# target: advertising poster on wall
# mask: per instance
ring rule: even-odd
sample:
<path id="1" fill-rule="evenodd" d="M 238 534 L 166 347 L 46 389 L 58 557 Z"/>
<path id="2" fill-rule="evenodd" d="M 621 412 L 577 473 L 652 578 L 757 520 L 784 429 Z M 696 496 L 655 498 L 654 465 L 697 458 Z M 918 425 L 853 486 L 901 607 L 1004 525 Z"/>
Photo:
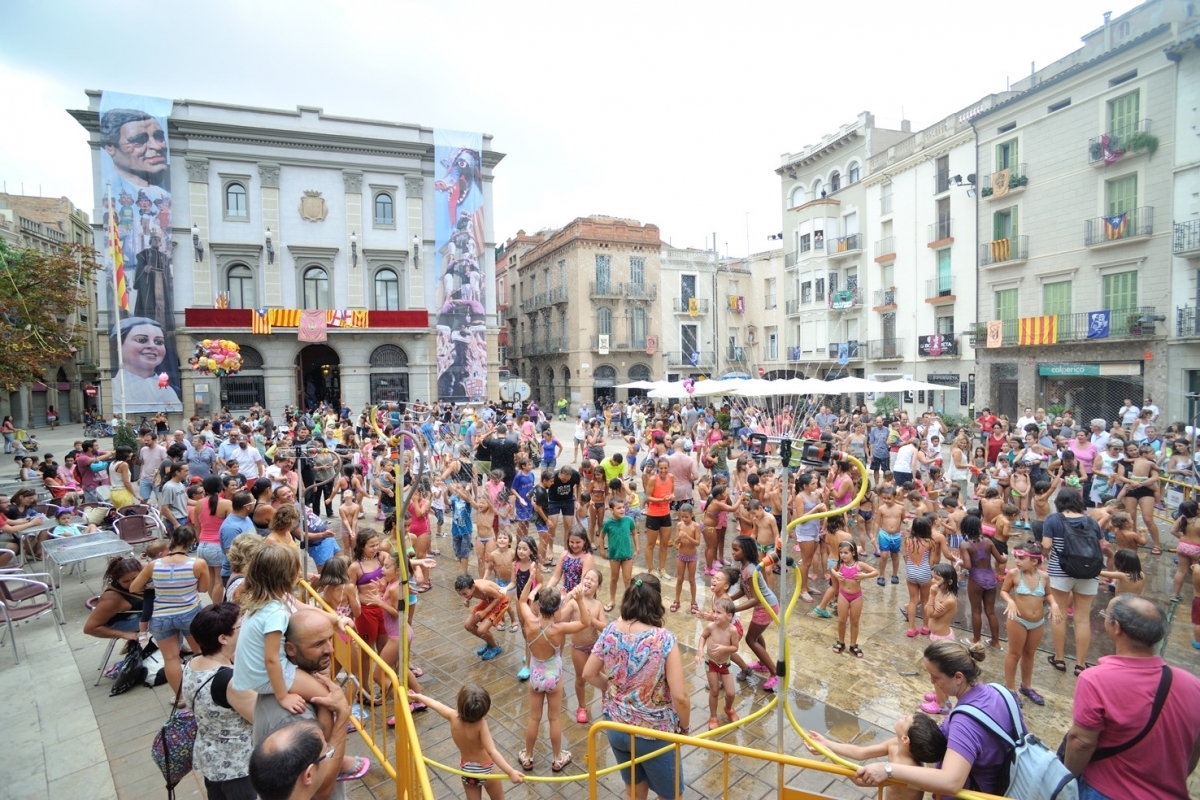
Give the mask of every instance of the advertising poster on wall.
<path id="1" fill-rule="evenodd" d="M 487 397 L 486 301 L 487 283 L 481 261 L 484 244 L 484 208 L 482 166 L 482 134 L 442 130 L 434 130 L 435 159 L 434 208 L 436 265 L 438 281 L 435 293 L 436 306 L 438 399 L 458 402 L 480 402 Z"/>
<path id="2" fill-rule="evenodd" d="M 182 412 L 180 370 L 175 343 L 175 332 L 171 236 L 172 209 L 168 123 L 172 100 L 104 91 L 100 108 L 100 149 L 102 201 L 107 238 L 106 259 L 110 320 L 109 333 L 113 374 L 110 389 L 114 413 L 132 417 L 160 412 Z"/>

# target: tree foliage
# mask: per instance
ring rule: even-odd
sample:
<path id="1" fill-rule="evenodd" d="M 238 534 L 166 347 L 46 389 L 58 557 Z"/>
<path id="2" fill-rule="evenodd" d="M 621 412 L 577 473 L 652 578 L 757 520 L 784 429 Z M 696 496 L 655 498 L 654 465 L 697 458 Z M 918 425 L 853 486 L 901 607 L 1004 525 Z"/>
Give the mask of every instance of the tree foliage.
<path id="1" fill-rule="evenodd" d="M 13 250 L 0 240 L 0 340 L 4 354 L 0 361 L 0 389 L 12 391 L 22 384 L 43 381 L 48 367 L 73 360 L 73 353 L 84 343 L 84 329 L 73 321 L 78 309 L 86 307 L 93 280 L 100 268 L 92 248 L 77 244 L 68 246 L 56 253 L 48 254 L 32 249 Z"/>

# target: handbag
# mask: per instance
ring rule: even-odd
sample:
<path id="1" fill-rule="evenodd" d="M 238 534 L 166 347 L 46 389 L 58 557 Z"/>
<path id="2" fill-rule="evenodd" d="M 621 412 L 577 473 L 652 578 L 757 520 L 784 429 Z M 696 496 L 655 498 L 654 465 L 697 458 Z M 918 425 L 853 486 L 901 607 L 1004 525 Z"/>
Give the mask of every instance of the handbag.
<path id="1" fill-rule="evenodd" d="M 1120 745 L 1095 749 L 1090 758 L 1089 763 L 1110 758 L 1128 750 L 1140 743 L 1155 725 L 1164 705 L 1170 690 L 1173 679 L 1173 672 L 1170 666 L 1164 665 L 1162 669 L 1162 674 L 1153 703 L 1150 716 L 1145 726 L 1138 734 L 1128 741 Z M 1066 737 L 1065 735 L 1057 751 L 1057 757 L 1065 762 Z"/>
<path id="2" fill-rule="evenodd" d="M 134 686 L 143 685 L 149 670 L 143 664 L 146 653 L 140 646 L 135 645 L 125 657 L 121 664 L 116 677 L 110 691 L 110 697 L 122 694 Z"/>
<path id="3" fill-rule="evenodd" d="M 166 780 L 166 786 L 169 800 L 174 800 L 175 788 L 192 769 L 193 763 L 193 751 L 198 729 L 194 714 L 190 709 L 178 707 L 182 691 L 182 677 L 171 712 L 152 742 L 151 755 Z M 218 674 L 214 672 L 197 690 L 193 697 L 193 706 L 199 693 Z"/>

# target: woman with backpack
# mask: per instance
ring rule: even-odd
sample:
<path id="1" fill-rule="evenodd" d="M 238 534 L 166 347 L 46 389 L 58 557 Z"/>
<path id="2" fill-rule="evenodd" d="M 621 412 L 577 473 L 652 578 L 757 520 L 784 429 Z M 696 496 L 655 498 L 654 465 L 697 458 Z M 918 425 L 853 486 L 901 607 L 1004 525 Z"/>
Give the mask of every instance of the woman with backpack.
<path id="1" fill-rule="evenodd" d="M 1107 544 L 1099 525 L 1086 515 L 1083 497 L 1079 491 L 1069 487 L 1061 487 L 1055 499 L 1056 513 L 1049 515 L 1043 523 L 1041 544 L 1043 552 L 1048 553 L 1047 571 L 1050 579 L 1051 594 L 1058 607 L 1073 609 L 1072 615 L 1075 620 L 1076 677 L 1091 665 L 1086 662 L 1091 637 L 1090 610 L 1099 585 L 1098 577 L 1105 562 Z M 1058 671 L 1067 671 L 1064 659 L 1066 616 L 1060 616 L 1057 620 L 1052 618 L 1051 627 L 1054 643 L 1054 654 L 1046 660 Z"/>

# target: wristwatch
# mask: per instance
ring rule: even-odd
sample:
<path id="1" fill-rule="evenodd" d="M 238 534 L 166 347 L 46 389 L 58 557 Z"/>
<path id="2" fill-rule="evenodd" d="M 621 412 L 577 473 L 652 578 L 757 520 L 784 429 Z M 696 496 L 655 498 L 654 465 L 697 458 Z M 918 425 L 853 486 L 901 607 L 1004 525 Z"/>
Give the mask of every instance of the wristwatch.
<path id="1" fill-rule="evenodd" d="M 891 779 L 893 776 L 893 768 L 890 761 L 884 762 L 884 770 L 888 779 Z"/>

